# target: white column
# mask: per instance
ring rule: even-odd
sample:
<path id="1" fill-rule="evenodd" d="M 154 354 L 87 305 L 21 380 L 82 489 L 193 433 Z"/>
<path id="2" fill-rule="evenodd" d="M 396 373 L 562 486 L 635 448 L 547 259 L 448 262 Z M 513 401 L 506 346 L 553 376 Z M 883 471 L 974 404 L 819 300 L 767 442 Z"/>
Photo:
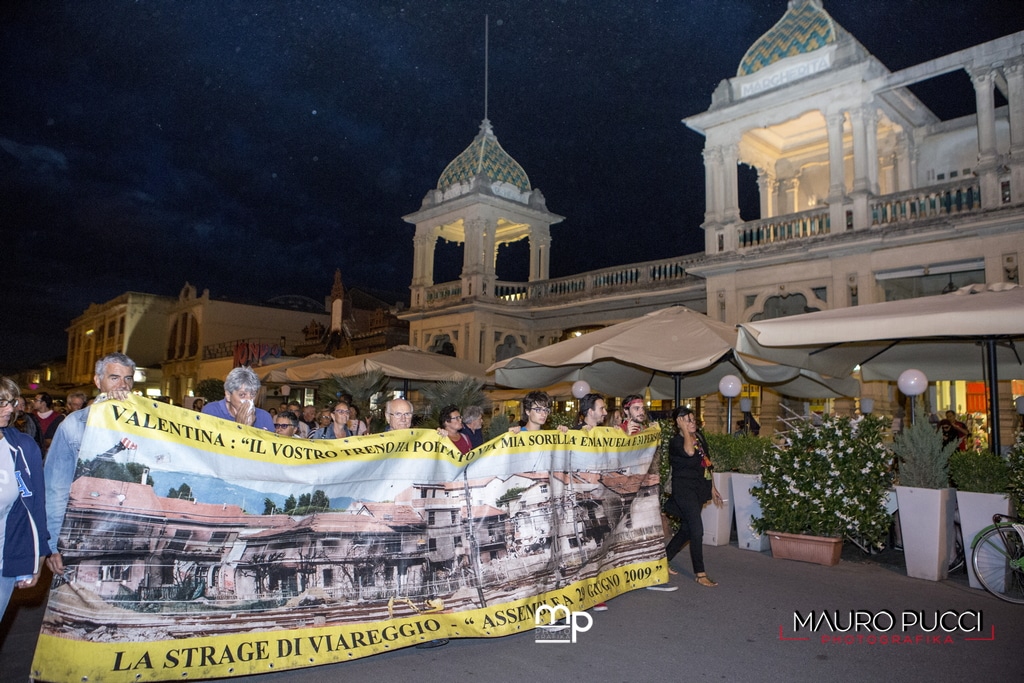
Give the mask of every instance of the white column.
<path id="1" fill-rule="evenodd" d="M 550 249 L 551 238 L 549 225 L 544 224 L 531 227 L 529 241 L 530 239 L 530 281 L 548 279 L 549 275 Z"/>
<path id="2" fill-rule="evenodd" d="M 877 132 L 878 116 L 877 111 L 873 108 L 864 112 L 866 153 L 865 160 L 867 167 L 868 191 L 874 195 L 878 195 L 879 191 L 878 182 L 878 175 L 879 165 Z"/>
<path id="3" fill-rule="evenodd" d="M 780 188 L 781 210 L 781 215 L 794 213 L 799 210 L 798 203 L 799 178 L 794 177 L 786 178 L 779 181 Z"/>
<path id="4" fill-rule="evenodd" d="M 845 198 L 844 155 L 843 135 L 845 116 L 843 112 L 826 114 L 829 161 L 829 218 L 831 225 L 831 231 L 835 233 L 845 230 L 845 211 L 844 202 Z"/>
<path id="5" fill-rule="evenodd" d="M 1016 204 L 1024 203 L 1024 58 L 1019 57 L 1009 61 L 1002 67 L 1007 86 L 1007 96 L 1009 113 L 1011 145 L 1010 149 L 1009 164 L 1011 172 L 1011 203 Z"/>
<path id="6" fill-rule="evenodd" d="M 851 194 L 853 201 L 853 228 L 856 230 L 870 227 L 870 219 L 868 207 L 868 203 L 870 192 L 870 181 L 868 175 L 868 156 L 866 112 L 864 108 L 859 108 L 850 112 L 853 143 L 854 169 L 854 175 L 853 188 Z"/>
<path id="7" fill-rule="evenodd" d="M 856 109 L 850 113 L 853 141 L 854 173 L 853 192 L 865 192 L 870 191 L 870 182 L 868 177 L 867 140 L 867 128 L 866 113 L 864 109 Z"/>
<path id="8" fill-rule="evenodd" d="M 829 195 L 829 201 L 841 202 L 845 192 L 844 164 L 843 129 L 845 118 L 844 113 L 827 114 L 826 120 L 827 128 L 830 178 Z"/>
<path id="9" fill-rule="evenodd" d="M 412 285 L 417 286 L 428 286 L 433 284 L 434 251 L 436 242 L 435 228 L 422 224 L 417 226 L 414 238 L 414 263 Z"/>
<path id="10" fill-rule="evenodd" d="M 728 223 L 740 223 L 740 214 L 738 204 L 738 175 L 737 171 L 738 149 L 737 143 L 722 146 L 722 163 L 721 167 L 723 184 L 723 207 L 722 216 L 724 221 Z"/>
<path id="11" fill-rule="evenodd" d="M 911 143 L 909 134 L 905 132 L 899 134 L 896 147 L 896 186 L 895 191 L 905 191 L 913 188 L 911 172 Z"/>
<path id="12" fill-rule="evenodd" d="M 722 203 L 721 199 L 722 181 L 721 173 L 722 159 L 722 152 L 720 147 L 705 147 L 702 153 L 705 167 L 705 186 L 706 200 L 705 223 L 716 224 L 722 221 Z"/>
<path id="13" fill-rule="evenodd" d="M 463 220 L 463 267 L 460 277 L 462 284 L 462 297 L 476 297 L 484 294 L 484 284 L 486 265 L 488 261 L 483 250 L 483 242 L 486 223 L 484 219 L 478 217 Z"/>
<path id="14" fill-rule="evenodd" d="M 996 146 L 994 91 L 995 72 L 988 67 L 969 70 L 975 88 L 978 132 L 978 162 L 975 171 L 979 179 L 982 206 L 988 208 L 996 207 L 1001 204 L 998 170 L 998 154 Z"/>
<path id="15" fill-rule="evenodd" d="M 464 259 L 462 276 L 465 276 L 484 272 L 487 259 L 483 249 L 483 238 L 485 230 L 485 221 L 481 218 L 474 218 L 463 221 L 464 237 Z"/>
<path id="16" fill-rule="evenodd" d="M 995 73 L 989 68 L 971 70 L 971 77 L 975 89 L 978 129 L 979 162 L 984 163 L 992 161 L 997 154 L 996 143 L 993 89 Z"/>
<path id="17" fill-rule="evenodd" d="M 480 244 L 484 274 L 488 279 L 493 280 L 496 274 L 496 262 L 498 254 L 498 248 L 496 240 L 497 221 L 492 219 L 480 219 Z"/>
<path id="18" fill-rule="evenodd" d="M 425 289 L 433 284 L 434 253 L 436 242 L 435 227 L 424 224 L 418 224 L 414 237 L 414 252 L 413 277 L 410 286 L 412 308 L 422 308 L 426 302 Z"/>
<path id="19" fill-rule="evenodd" d="M 757 168 L 760 205 L 760 218 L 767 218 L 776 215 L 776 187 L 777 183 L 772 172 L 768 169 L 761 168 Z"/>

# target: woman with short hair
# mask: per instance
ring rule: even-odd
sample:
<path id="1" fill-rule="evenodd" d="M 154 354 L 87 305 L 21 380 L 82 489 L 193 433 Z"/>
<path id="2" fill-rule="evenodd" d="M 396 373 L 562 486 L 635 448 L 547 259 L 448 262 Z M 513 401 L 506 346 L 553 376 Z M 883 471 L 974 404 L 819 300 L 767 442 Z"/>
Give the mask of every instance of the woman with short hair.
<path id="1" fill-rule="evenodd" d="M 472 445 L 468 437 L 462 432 L 463 424 L 461 412 L 457 406 L 453 405 L 448 405 L 442 408 L 439 418 L 440 426 L 438 430 L 440 434 L 447 436 L 461 453 L 466 453 L 472 449 Z"/>
<path id="2" fill-rule="evenodd" d="M 12 424 L 21 400 L 20 389 L 11 379 L 3 376 L 0 380 L 0 531 L 3 535 L 2 552 L 0 556 L 0 615 L 5 611 L 14 588 L 28 588 L 34 586 L 38 578 L 42 559 L 49 552 L 46 520 L 42 457 L 37 443 L 30 437 L 16 429 Z"/>

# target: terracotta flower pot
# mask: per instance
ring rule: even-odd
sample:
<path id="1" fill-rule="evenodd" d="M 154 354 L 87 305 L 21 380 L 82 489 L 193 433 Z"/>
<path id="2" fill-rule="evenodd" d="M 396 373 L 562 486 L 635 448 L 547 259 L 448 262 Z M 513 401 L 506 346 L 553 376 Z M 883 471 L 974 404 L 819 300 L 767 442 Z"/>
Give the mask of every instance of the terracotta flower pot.
<path id="1" fill-rule="evenodd" d="M 843 540 L 840 536 L 836 538 L 784 533 L 784 532 L 769 531 L 765 534 L 769 537 L 773 557 L 779 559 L 788 559 L 813 563 L 829 566 L 835 566 L 839 561 L 841 556 Z"/>

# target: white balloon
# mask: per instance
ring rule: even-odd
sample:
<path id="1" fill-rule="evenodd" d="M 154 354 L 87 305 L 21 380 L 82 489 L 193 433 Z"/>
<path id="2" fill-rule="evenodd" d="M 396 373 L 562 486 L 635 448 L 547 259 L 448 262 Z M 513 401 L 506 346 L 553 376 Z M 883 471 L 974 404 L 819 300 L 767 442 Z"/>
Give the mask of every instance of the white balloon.
<path id="1" fill-rule="evenodd" d="M 925 392 L 928 386 L 928 379 L 922 371 L 914 369 L 909 369 L 901 373 L 897 381 L 898 387 L 902 393 L 908 396 L 917 396 Z"/>
<path id="2" fill-rule="evenodd" d="M 719 390 L 722 395 L 729 398 L 733 398 L 739 395 L 742 389 L 742 382 L 736 375 L 725 375 L 720 381 L 719 386 Z"/>
<path id="3" fill-rule="evenodd" d="M 584 380 L 578 380 L 572 384 L 572 394 L 575 398 L 580 399 L 590 392 L 590 386 L 588 382 Z"/>

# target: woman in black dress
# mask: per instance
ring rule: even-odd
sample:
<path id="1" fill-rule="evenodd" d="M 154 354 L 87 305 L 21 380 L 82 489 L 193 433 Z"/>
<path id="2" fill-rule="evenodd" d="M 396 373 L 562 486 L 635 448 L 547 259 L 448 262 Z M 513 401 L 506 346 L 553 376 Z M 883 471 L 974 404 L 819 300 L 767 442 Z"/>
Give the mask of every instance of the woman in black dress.
<path id="1" fill-rule="evenodd" d="M 702 545 L 703 529 L 701 510 L 708 501 L 713 501 L 715 505 L 721 506 L 723 501 L 713 482 L 712 469 L 707 443 L 698 429 L 695 414 L 688 407 L 680 406 L 673 411 L 673 417 L 677 432 L 669 442 L 669 454 L 672 471 L 672 495 L 663 508 L 667 514 L 680 519 L 680 527 L 666 547 L 667 558 L 670 562 L 688 542 L 696 582 L 703 586 L 711 587 L 718 584 L 708 577 L 705 571 Z"/>

